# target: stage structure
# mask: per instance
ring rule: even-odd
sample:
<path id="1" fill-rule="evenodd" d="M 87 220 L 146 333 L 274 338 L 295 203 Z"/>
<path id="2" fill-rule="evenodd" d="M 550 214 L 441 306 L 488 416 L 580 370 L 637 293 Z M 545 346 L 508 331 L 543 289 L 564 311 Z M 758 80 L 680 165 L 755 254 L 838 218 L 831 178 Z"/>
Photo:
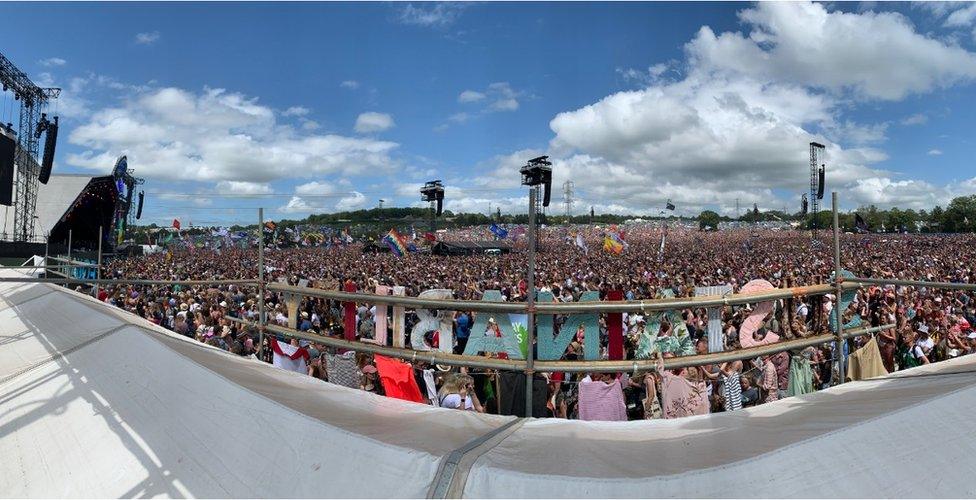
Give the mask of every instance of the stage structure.
<path id="1" fill-rule="evenodd" d="M 137 186 L 142 185 L 145 180 L 133 176 L 127 164 L 127 158 L 123 155 L 117 161 L 110 175 L 95 177 L 74 176 L 79 182 L 87 179 L 87 183 L 76 182 L 68 184 L 55 177 L 58 182 L 51 182 L 58 186 L 67 185 L 70 189 L 41 190 L 41 204 L 46 207 L 57 201 L 52 198 L 73 200 L 70 205 L 61 210 L 56 222 L 50 228 L 49 245 L 66 246 L 70 236 L 73 248 L 93 250 L 98 249 L 98 235 L 101 227 L 103 252 L 110 253 L 125 240 L 125 235 L 141 211 L 144 194 L 139 192 L 137 206 L 133 208 L 133 199 Z"/>
<path id="2" fill-rule="evenodd" d="M 824 192 L 825 170 L 825 146 L 816 142 L 810 142 L 810 168 L 809 205 L 810 213 L 813 215 L 811 228 L 813 237 L 816 237 L 816 230 L 818 229 L 817 216 L 820 210 L 820 202 L 823 198 Z"/>
<path id="3" fill-rule="evenodd" d="M 60 95 L 60 88 L 42 88 L 33 83 L 29 77 L 0 53 L 0 80 L 4 93 L 11 92 L 15 101 L 20 103 L 18 128 L 14 134 L 12 124 L 3 124 L 7 133 L 5 139 L 16 135 L 16 146 L 13 158 L 0 158 L 0 200 L 9 207 L 11 198 L 9 194 L 13 187 L 7 180 L 14 178 L 13 171 L 16 170 L 16 197 L 12 202 L 15 207 L 14 222 L 11 236 L 13 241 L 28 242 L 35 240 L 35 223 L 38 183 L 46 184 L 51 174 L 58 131 L 58 116 L 49 119 L 44 111 L 49 104 Z M 46 133 L 44 152 L 39 165 L 38 159 L 40 136 Z"/>
<path id="4" fill-rule="evenodd" d="M 429 202 L 430 210 L 429 231 L 433 234 L 436 230 L 436 218 L 442 215 L 444 195 L 444 188 L 441 180 L 433 180 L 427 182 L 420 190 L 422 201 Z"/>

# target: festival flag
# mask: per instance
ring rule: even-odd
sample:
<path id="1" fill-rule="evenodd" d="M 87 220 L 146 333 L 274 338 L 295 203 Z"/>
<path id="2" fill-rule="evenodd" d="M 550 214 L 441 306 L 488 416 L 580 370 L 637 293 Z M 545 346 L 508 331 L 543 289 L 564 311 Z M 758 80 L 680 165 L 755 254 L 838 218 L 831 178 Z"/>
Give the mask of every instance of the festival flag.
<path id="1" fill-rule="evenodd" d="M 389 247 L 393 253 L 399 257 L 401 257 L 409 251 L 409 250 L 402 236 L 393 227 L 389 232 L 383 239 L 383 240 Z"/>
<path id="2" fill-rule="evenodd" d="M 179 230 L 181 229 L 181 225 L 179 220 L 178 219 L 174 219 L 172 225 L 175 229 Z"/>
<path id="3" fill-rule="evenodd" d="M 858 232 L 862 232 L 866 233 L 870 231 L 869 230 L 867 225 L 865 221 L 859 213 L 855 213 L 855 225 Z"/>
<path id="4" fill-rule="evenodd" d="M 666 205 L 666 209 L 670 211 L 674 211 L 675 209 L 675 205 L 670 201 L 672 200 L 668 199 Z"/>
<path id="5" fill-rule="evenodd" d="M 269 231 L 275 231 L 277 227 L 277 226 L 273 221 L 269 221 L 265 223 L 265 228 Z"/>
<path id="6" fill-rule="evenodd" d="M 508 231 L 498 226 L 493 222 L 489 228 L 489 229 L 494 235 L 500 239 L 505 239 L 508 235 Z"/>
<path id="7" fill-rule="evenodd" d="M 614 240 L 609 234 L 605 236 L 603 248 L 607 251 L 616 254 L 621 254 L 623 250 L 623 246 L 619 241 Z"/>
<path id="8" fill-rule="evenodd" d="M 575 242 L 576 246 L 583 250 L 584 253 L 588 254 L 588 248 L 585 243 L 582 233 L 583 232 L 578 232 L 580 233 L 577 233 Z"/>
<path id="9" fill-rule="evenodd" d="M 431 242 L 436 242 L 437 240 L 436 236 L 434 233 L 430 232 L 425 232 L 424 235 L 424 239 Z"/>
<path id="10" fill-rule="evenodd" d="M 279 368 L 304 374 L 307 374 L 307 363 L 311 356 L 306 348 L 280 343 L 273 337 L 271 339 L 271 345 L 273 352 L 273 365 Z"/>

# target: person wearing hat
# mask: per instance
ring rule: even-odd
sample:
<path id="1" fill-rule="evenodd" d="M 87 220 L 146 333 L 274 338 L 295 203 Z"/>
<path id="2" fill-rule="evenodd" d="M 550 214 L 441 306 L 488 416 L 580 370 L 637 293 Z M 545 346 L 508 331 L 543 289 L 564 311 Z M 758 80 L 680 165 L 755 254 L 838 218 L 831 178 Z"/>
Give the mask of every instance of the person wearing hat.
<path id="1" fill-rule="evenodd" d="M 362 375 L 361 380 L 360 389 L 377 394 L 382 394 L 381 388 L 378 382 L 378 372 L 375 366 L 371 364 L 367 364 L 362 367 L 361 371 Z"/>
<path id="2" fill-rule="evenodd" d="M 307 331 L 312 328 L 312 324 L 309 318 L 309 313 L 306 311 L 301 311 L 300 316 L 301 320 L 299 324 L 299 331 Z"/>

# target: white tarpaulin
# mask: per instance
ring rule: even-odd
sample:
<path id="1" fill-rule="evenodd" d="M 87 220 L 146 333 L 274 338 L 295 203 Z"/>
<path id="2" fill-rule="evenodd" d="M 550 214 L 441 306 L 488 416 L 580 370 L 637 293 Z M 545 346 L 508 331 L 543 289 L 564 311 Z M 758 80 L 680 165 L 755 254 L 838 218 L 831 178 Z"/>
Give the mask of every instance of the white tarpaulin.
<path id="1" fill-rule="evenodd" d="M 0 283 L 0 497 L 130 497 L 134 496 L 261 497 L 423 497 L 428 495 L 482 497 L 884 497 L 975 496 L 968 472 L 976 470 L 976 439 L 972 431 L 976 405 L 976 358 L 964 358 L 735 412 L 666 421 L 607 422 L 519 419 L 448 410 L 381 397 L 329 384 L 179 337 L 120 310 L 53 285 Z"/>

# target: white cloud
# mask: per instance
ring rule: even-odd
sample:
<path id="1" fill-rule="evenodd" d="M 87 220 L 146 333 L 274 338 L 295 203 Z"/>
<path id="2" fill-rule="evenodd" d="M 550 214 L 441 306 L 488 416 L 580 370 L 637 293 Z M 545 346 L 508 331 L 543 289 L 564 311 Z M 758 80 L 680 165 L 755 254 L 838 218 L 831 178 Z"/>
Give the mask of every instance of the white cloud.
<path id="1" fill-rule="evenodd" d="M 292 196 L 284 206 L 278 208 L 278 212 L 290 214 L 307 214 L 319 208 L 309 204 L 306 200 L 298 196 Z"/>
<path id="2" fill-rule="evenodd" d="M 464 3 L 452 2 L 434 2 L 432 3 L 425 3 L 419 6 L 409 3 L 402 6 L 399 11 L 398 20 L 403 24 L 427 27 L 441 27 L 449 25 L 456 21 L 466 6 Z M 431 7 L 427 8 L 428 5 L 432 5 Z"/>
<path id="3" fill-rule="evenodd" d="M 458 98 L 458 102 L 463 103 L 467 103 L 476 102 L 482 100 L 486 97 L 484 93 L 471 90 L 466 90 L 460 93 Z"/>
<path id="4" fill-rule="evenodd" d="M 160 39 L 161 35 L 157 30 L 152 32 L 140 32 L 135 35 L 135 42 L 138 44 L 149 45 L 154 43 Z"/>
<path id="5" fill-rule="evenodd" d="M 241 181 L 221 181 L 216 184 L 216 189 L 219 193 L 242 194 L 246 195 L 257 194 L 268 194 L 273 192 L 272 187 L 267 183 L 261 183 Z"/>
<path id="6" fill-rule="evenodd" d="M 927 115 L 921 113 L 917 113 L 906 117 L 899 122 L 904 126 L 921 125 L 927 123 L 928 119 Z"/>
<path id="7" fill-rule="evenodd" d="M 335 205 L 335 210 L 342 211 L 354 210 L 365 207 L 367 201 L 365 195 L 359 192 L 354 192 L 348 196 L 341 198 Z"/>
<path id="8" fill-rule="evenodd" d="M 38 62 L 43 66 L 48 67 L 63 66 L 68 62 L 66 60 L 58 57 L 50 57 L 52 58 L 43 59 Z"/>
<path id="9" fill-rule="evenodd" d="M 341 81 L 340 85 L 343 89 L 344 88 L 352 90 L 358 89 L 360 85 L 358 81 L 354 80 L 346 80 L 342 82 Z"/>
<path id="10" fill-rule="evenodd" d="M 724 33 L 717 35 L 707 26 L 685 47 L 694 64 L 701 68 L 763 79 L 813 86 L 835 92 L 849 91 L 865 97 L 896 101 L 909 94 L 920 93 L 976 78 L 976 56 L 962 48 L 917 33 L 909 20 L 900 14 L 891 12 L 854 14 L 838 11 L 828 12 L 823 4 L 799 2 L 762 2 L 752 8 L 741 11 L 738 17 L 752 29 L 748 34 Z"/>
<path id="11" fill-rule="evenodd" d="M 133 90 L 119 105 L 94 111 L 86 122 L 73 129 L 68 138 L 71 143 L 81 148 L 81 152 L 67 155 L 66 162 L 77 167 L 107 172 L 118 155 L 127 154 L 131 165 L 144 177 L 177 180 L 233 181 L 262 183 L 282 178 L 297 178 L 334 174 L 347 175 L 388 171 L 395 163 L 389 155 L 398 147 L 396 143 L 330 134 L 322 135 L 305 132 L 277 122 L 275 110 L 259 103 L 257 99 L 221 89 L 205 89 L 199 93 L 171 87 L 146 90 Z"/>
<path id="12" fill-rule="evenodd" d="M 941 150 L 937 149 L 932 149 L 927 152 L 927 155 L 932 156 L 938 156 L 943 154 L 943 152 Z"/>
<path id="13" fill-rule="evenodd" d="M 327 195 L 334 192 L 333 184 L 324 182 L 314 181 L 296 186 L 295 193 L 299 195 Z"/>
<path id="14" fill-rule="evenodd" d="M 497 82 L 489 85 L 488 90 L 488 95 L 493 101 L 489 107 L 490 110 L 497 111 L 516 111 L 519 107 L 519 103 L 517 99 L 519 93 L 513 90 L 508 82 Z"/>
<path id="15" fill-rule="evenodd" d="M 283 114 L 283 116 L 304 116 L 308 114 L 310 110 L 304 107 L 298 106 L 292 106 L 287 109 Z"/>
<path id="16" fill-rule="evenodd" d="M 391 115 L 383 113 L 371 112 L 367 112 L 359 115 L 355 123 L 355 131 L 359 133 L 372 133 L 385 131 L 395 126 L 395 123 Z"/>
<path id="17" fill-rule="evenodd" d="M 953 11 L 946 20 L 944 24 L 945 27 L 964 27 L 972 24 L 975 19 L 976 21 L 976 3 L 969 3 L 967 7 Z"/>

